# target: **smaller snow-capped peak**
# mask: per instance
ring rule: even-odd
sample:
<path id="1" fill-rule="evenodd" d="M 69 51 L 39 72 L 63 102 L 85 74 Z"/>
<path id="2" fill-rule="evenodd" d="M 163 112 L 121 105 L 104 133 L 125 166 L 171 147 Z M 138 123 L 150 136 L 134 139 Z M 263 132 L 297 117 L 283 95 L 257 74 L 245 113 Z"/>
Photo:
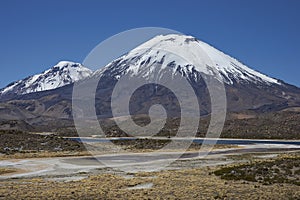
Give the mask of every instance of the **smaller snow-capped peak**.
<path id="1" fill-rule="evenodd" d="M 90 76 L 93 72 L 89 69 L 83 66 L 79 63 L 76 63 L 68 61 L 60 61 L 59 63 L 47 70 L 39 74 L 34 75 L 26 78 L 22 80 L 17 81 L 10 84 L 6 87 L 0 90 L 0 96 L 8 93 L 19 94 L 25 94 L 42 91 L 50 90 L 58 88 L 75 82 Z"/>
<path id="2" fill-rule="evenodd" d="M 149 40 L 132 50 L 127 54 L 107 65 L 108 68 L 113 66 L 114 62 L 120 61 L 116 63 L 123 63 L 124 67 L 129 66 L 125 71 L 128 73 L 136 74 L 141 72 L 140 68 L 146 65 L 150 66 L 160 62 L 162 68 L 172 66 L 174 70 L 180 71 L 185 74 L 192 74 L 196 71 L 208 75 L 216 75 L 216 70 L 218 73 L 216 77 L 227 84 L 232 84 L 235 82 L 244 82 L 271 84 L 282 84 L 277 80 L 258 72 L 250 68 L 228 55 L 204 42 L 203 42 L 192 36 L 172 34 L 167 35 L 159 35 Z M 99 73 L 105 71 L 102 69 L 97 72 Z M 143 77 L 145 77 L 149 74 L 144 74 Z M 129 62 L 120 62 L 126 60 Z"/>

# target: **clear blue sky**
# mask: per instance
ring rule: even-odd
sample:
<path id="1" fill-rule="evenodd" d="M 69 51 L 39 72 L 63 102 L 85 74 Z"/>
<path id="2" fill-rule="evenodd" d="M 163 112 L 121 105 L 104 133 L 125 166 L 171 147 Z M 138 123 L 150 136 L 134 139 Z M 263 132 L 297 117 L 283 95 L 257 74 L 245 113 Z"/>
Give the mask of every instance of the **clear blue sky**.
<path id="1" fill-rule="evenodd" d="M 105 0 L 101 1 L 83 0 L 25 0 L 0 0 L 0 61 L 1 71 L 0 88 L 11 82 L 42 71 L 52 66 L 61 60 L 66 60 L 82 62 L 86 55 L 101 41 L 119 32 L 134 28 L 152 26 L 170 28 L 196 37 L 235 57 L 252 68 L 300 87 L 300 0 L 215 0 L 209 1 L 193 0 L 157 0 Z"/>

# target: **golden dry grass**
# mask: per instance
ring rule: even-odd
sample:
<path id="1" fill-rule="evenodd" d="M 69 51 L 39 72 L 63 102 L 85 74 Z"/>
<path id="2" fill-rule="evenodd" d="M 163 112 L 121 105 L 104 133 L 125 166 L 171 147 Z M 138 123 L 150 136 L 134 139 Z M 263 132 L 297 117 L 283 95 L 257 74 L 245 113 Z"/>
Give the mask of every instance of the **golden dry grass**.
<path id="1" fill-rule="evenodd" d="M 6 168 L 0 168 L 0 175 L 8 174 L 16 172 L 16 169 Z"/>
<path id="2" fill-rule="evenodd" d="M 44 151 L 44 152 L 26 153 L 18 153 L 7 155 L 2 155 L 0 156 L 0 160 L 18 159 L 35 158 L 60 157 L 80 156 L 87 156 L 91 155 L 89 152 L 85 151 L 66 151 L 52 152 Z"/>
<path id="3" fill-rule="evenodd" d="M 93 154 L 102 154 L 112 153 L 116 152 L 113 149 L 109 150 L 110 149 L 103 151 L 96 152 L 98 151 L 93 152 L 83 151 L 67 151 L 49 152 L 49 151 L 31 152 L 17 153 L 6 155 L 4 155 L 4 154 L 0 156 L 0 161 L 2 160 L 17 159 L 38 158 L 64 157 L 77 156 L 89 156 Z M 125 150 L 120 150 L 120 152 L 134 153 L 149 152 L 153 152 L 157 150 L 151 149 L 137 149 L 133 147 L 129 146 L 127 147 L 121 147 Z M 213 147 L 213 149 L 218 150 L 216 149 L 235 148 L 241 148 L 237 145 L 220 145 L 218 144 Z M 194 145 L 196 146 L 192 146 L 186 151 L 191 152 L 200 150 L 201 146 L 202 145 Z M 172 150 L 169 151 L 180 151 L 180 149 L 174 150 L 176 149 Z M 110 147 L 113 148 L 113 146 Z"/>
<path id="4" fill-rule="evenodd" d="M 288 184 L 275 184 L 270 186 L 260 185 L 262 184 L 240 181 L 225 181 L 210 173 L 215 169 L 203 168 L 196 169 L 169 171 L 145 173 L 147 172 L 135 174 L 133 178 L 126 178 L 118 175 L 110 174 L 104 174 L 93 176 L 83 180 L 70 182 L 58 182 L 48 181 L 41 179 L 19 179 L 11 181 L 2 181 L 0 189 L 0 198 L 7 199 L 269 199 L 300 199 L 300 187 Z M 142 183 L 153 183 L 153 187 L 148 189 L 127 190 L 129 188 Z"/>
<path id="5" fill-rule="evenodd" d="M 127 177 L 117 174 L 108 174 L 90 175 L 87 179 L 69 182 L 57 182 L 39 178 L 0 180 L 0 199 L 185 199 L 252 199 L 281 200 L 296 199 L 300 199 L 300 186 L 285 183 L 266 185 L 256 182 L 250 182 L 242 180 L 224 180 L 214 175 L 213 172 L 221 167 L 213 167 L 209 168 L 202 168 L 175 170 L 158 172 L 146 172 L 134 173 Z M 285 158 L 299 158 L 299 154 L 288 153 L 290 154 L 280 154 L 277 158 L 271 159 L 266 159 L 270 161 Z M 151 183 L 154 187 L 146 189 L 128 189 L 137 185 Z M 254 162 L 265 162 L 265 159 L 259 159 Z"/>

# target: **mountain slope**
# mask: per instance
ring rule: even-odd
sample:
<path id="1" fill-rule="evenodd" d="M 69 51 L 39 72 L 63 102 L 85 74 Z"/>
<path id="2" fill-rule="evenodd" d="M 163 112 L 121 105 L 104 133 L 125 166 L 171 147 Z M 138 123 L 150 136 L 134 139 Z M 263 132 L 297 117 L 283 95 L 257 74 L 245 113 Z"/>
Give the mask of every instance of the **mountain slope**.
<path id="1" fill-rule="evenodd" d="M 281 111 L 291 108 L 299 109 L 300 105 L 300 89 L 276 79 L 255 71 L 240 62 L 209 45 L 190 36 L 178 35 L 163 35 L 154 38 L 143 44 L 91 74 L 90 70 L 83 70 L 87 76 L 78 76 L 65 84 L 63 76 L 70 74 L 71 65 L 63 63 L 59 68 L 53 67 L 49 77 L 59 77 L 57 84 L 52 87 L 42 87 L 48 79 L 44 73 L 32 85 L 33 76 L 12 85 L 6 89 L 5 94 L 2 89 L 2 103 L 0 110 L 0 120 L 21 120 L 33 127 L 39 127 L 39 131 L 47 127 L 51 130 L 73 126 L 73 110 L 81 111 L 84 117 L 88 117 L 81 107 L 86 105 L 85 96 L 79 100 L 80 106 L 72 109 L 72 102 L 73 82 L 77 81 L 78 85 L 88 91 L 89 85 L 84 84 L 90 80 L 99 80 L 96 93 L 95 104 L 98 117 L 107 119 L 111 117 L 111 98 L 115 85 L 123 76 L 128 75 L 133 78 L 138 77 L 146 80 L 161 79 L 166 70 L 170 70 L 174 73 L 178 73 L 187 79 L 197 95 L 202 116 L 209 120 L 211 109 L 211 103 L 205 80 L 212 78 L 224 82 L 226 93 L 228 114 L 252 113 L 255 117 L 263 115 L 267 118 L 278 112 L 281 125 L 286 127 L 286 132 L 298 132 L 297 127 L 289 129 L 290 124 L 298 123 L 299 116 L 288 121 L 288 114 L 281 115 Z M 178 104 L 178 99 L 168 89 L 151 85 L 139 88 L 133 95 L 130 104 L 130 114 L 138 116 L 148 116 L 150 107 L 154 104 L 162 104 L 171 118 L 181 113 Z M 255 134 L 254 130 L 256 125 L 261 126 L 256 120 L 244 119 L 230 119 L 232 123 L 228 124 L 230 128 L 227 134 L 234 133 L 237 125 L 232 125 L 237 120 L 238 127 L 242 128 L 245 124 L 251 128 L 251 133 Z M 107 129 L 112 132 L 123 133 L 115 125 L 109 125 Z M 3 100 L 4 96 L 15 93 L 20 94 Z M 268 125 L 273 126 L 271 119 Z M 82 66 L 78 63 L 76 69 Z M 26 83 L 32 87 L 25 87 Z M 268 132 L 267 125 L 264 131 Z M 174 126 L 170 125 L 173 131 Z M 69 70 L 64 70 L 64 66 Z M 146 120 L 141 120 L 143 124 Z M 248 120 L 252 123 L 247 124 Z"/>
<path id="2" fill-rule="evenodd" d="M 83 67 L 81 64 L 67 61 L 61 61 L 50 69 L 43 72 L 12 83 L 6 87 L 0 90 L 0 96 L 5 95 L 13 94 L 22 95 L 37 92 L 50 90 L 58 88 L 75 82 L 83 79 L 91 75 L 92 71 L 87 68 Z"/>
<path id="3" fill-rule="evenodd" d="M 110 102 L 110 98 L 114 86 L 120 78 L 125 75 L 147 79 L 161 78 L 166 70 L 171 70 L 175 73 L 178 72 L 183 76 L 187 78 L 197 94 L 202 114 L 206 114 L 210 113 L 210 103 L 209 94 L 204 80 L 211 78 L 224 82 L 227 98 L 228 111 L 255 110 L 263 112 L 283 109 L 288 107 L 300 105 L 300 89 L 258 72 L 246 66 L 237 60 L 229 56 L 209 45 L 191 36 L 179 35 L 160 35 L 135 48 L 127 54 L 113 61 L 103 68 L 96 71 L 92 77 L 99 78 L 99 86 L 97 95 L 99 115 L 107 115 L 106 110 L 110 110 L 107 106 Z M 169 98 L 170 93 L 162 89 L 161 91 L 155 90 L 156 93 L 148 86 L 148 92 L 142 91 L 136 93 L 136 101 L 132 107 L 137 113 L 147 113 L 152 99 L 157 99 L 157 94 L 167 92 L 164 98 L 163 94 L 159 96 L 166 105 L 173 105 L 174 101 Z"/>

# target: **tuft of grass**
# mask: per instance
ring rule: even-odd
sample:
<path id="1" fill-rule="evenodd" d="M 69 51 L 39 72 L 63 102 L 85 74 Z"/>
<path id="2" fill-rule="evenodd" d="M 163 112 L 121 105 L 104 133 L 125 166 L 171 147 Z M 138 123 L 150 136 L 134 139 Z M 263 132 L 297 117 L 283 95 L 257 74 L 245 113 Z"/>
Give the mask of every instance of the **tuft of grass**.
<path id="1" fill-rule="evenodd" d="M 296 185 L 300 185 L 300 180 L 299 182 L 300 176 L 299 172 L 300 162 L 300 156 L 298 155 L 294 157 L 284 157 L 278 158 L 274 160 L 269 160 L 263 161 L 237 165 L 233 166 L 229 166 L 223 167 L 213 172 L 216 176 L 220 176 L 222 179 L 229 180 L 241 180 L 253 182 L 258 182 L 264 185 L 270 185 L 276 183 L 287 183 Z"/>
<path id="2" fill-rule="evenodd" d="M 16 170 L 15 169 L 7 168 L 0 168 L 0 175 L 2 175 L 16 172 Z"/>

